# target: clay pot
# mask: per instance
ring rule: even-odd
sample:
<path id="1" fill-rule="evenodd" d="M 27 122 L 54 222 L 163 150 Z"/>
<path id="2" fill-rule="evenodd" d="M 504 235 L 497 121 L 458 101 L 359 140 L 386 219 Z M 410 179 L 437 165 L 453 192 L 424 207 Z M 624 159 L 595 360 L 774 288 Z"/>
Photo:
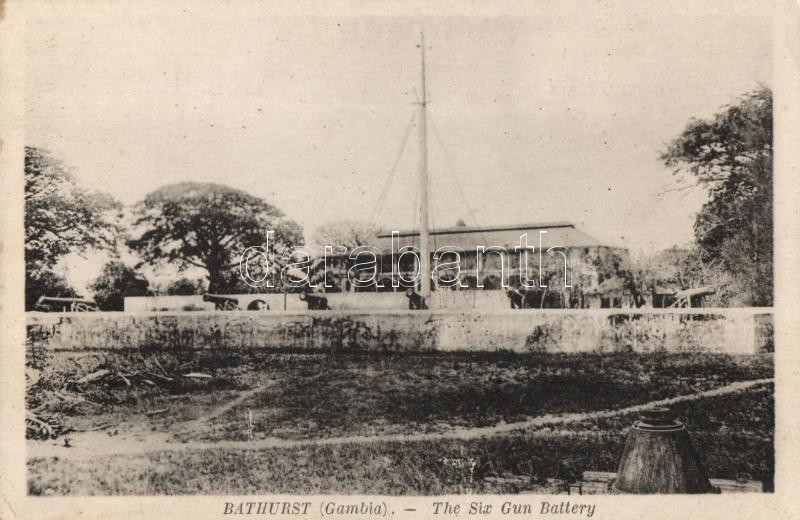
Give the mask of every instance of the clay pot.
<path id="1" fill-rule="evenodd" d="M 675 420 L 671 410 L 664 408 L 656 408 L 643 412 L 629 431 L 623 453 L 619 465 L 614 490 L 621 493 L 644 494 L 691 494 L 716 492 L 709 481 L 706 469 L 702 465 L 694 449 L 689 436 L 683 424 Z"/>

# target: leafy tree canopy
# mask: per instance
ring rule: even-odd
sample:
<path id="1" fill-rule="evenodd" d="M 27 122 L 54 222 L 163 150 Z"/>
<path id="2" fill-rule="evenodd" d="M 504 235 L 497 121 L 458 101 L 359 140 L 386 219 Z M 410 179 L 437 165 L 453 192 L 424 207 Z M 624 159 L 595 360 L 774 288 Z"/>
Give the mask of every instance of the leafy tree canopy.
<path id="1" fill-rule="evenodd" d="M 81 187 L 63 164 L 45 151 L 34 147 L 26 147 L 24 164 L 25 182 L 25 253 L 26 281 L 25 294 L 26 310 L 30 310 L 40 296 L 73 297 L 77 295 L 64 278 L 51 270 L 60 259 L 70 252 L 83 253 L 90 249 L 116 250 L 116 238 L 121 231 L 115 222 L 115 214 L 122 206 L 106 194 L 88 191 Z"/>
<path id="2" fill-rule="evenodd" d="M 354 221 L 342 221 L 324 225 L 317 228 L 314 235 L 316 240 L 320 245 L 333 247 L 342 246 L 349 250 L 361 246 L 375 245 L 377 235 L 379 231 L 377 226 L 368 222 Z"/>
<path id="3" fill-rule="evenodd" d="M 773 152 L 772 109 L 772 92 L 766 87 L 760 87 L 708 120 L 691 120 L 685 129 L 668 147 L 661 157 L 665 164 L 675 168 L 675 172 L 687 171 L 709 191 L 709 200 L 698 213 L 695 224 L 695 239 L 705 262 L 716 261 L 733 276 L 746 305 L 772 305 L 773 251 L 773 201 L 772 156 Z"/>
<path id="4" fill-rule="evenodd" d="M 61 257 L 71 252 L 84 252 L 89 248 L 115 250 L 116 238 L 120 230 L 113 220 L 113 210 L 121 209 L 121 205 L 106 194 L 87 191 L 80 186 L 64 165 L 43 150 L 31 147 L 25 147 L 25 258 L 28 271 L 52 268 Z"/>
<path id="5" fill-rule="evenodd" d="M 340 246 L 347 249 L 346 256 L 340 257 L 337 262 L 332 262 L 326 270 L 321 260 L 312 269 L 311 278 L 315 283 L 324 284 L 326 275 L 330 290 L 337 291 L 342 290 L 349 285 L 346 281 L 347 270 L 356 264 L 356 260 L 349 258 L 350 251 L 361 246 L 375 246 L 379 230 L 378 226 L 369 222 L 349 220 L 329 223 L 316 228 L 314 235 L 315 241 L 321 246 L 329 246 L 335 248 Z M 334 250 L 334 254 L 340 254 L 341 250 Z"/>
<path id="6" fill-rule="evenodd" d="M 135 228 L 142 233 L 129 241 L 129 246 L 150 263 L 168 262 L 176 264 L 179 268 L 200 267 L 208 272 L 209 292 L 223 292 L 237 285 L 239 259 L 248 247 L 267 245 L 267 231 L 275 232 L 268 243 L 277 260 L 288 246 L 303 245 L 302 229 L 298 224 L 285 218 L 283 212 L 259 198 L 237 189 L 214 183 L 185 182 L 166 186 L 151 193 L 136 207 Z"/>

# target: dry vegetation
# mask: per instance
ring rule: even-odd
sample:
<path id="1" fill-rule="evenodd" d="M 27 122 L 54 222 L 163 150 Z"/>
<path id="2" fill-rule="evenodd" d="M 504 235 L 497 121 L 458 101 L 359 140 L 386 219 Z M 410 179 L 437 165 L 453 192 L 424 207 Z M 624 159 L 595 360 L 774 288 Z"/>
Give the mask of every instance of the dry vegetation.
<path id="1" fill-rule="evenodd" d="M 177 442 L 264 439 L 317 439 L 338 436 L 443 431 L 519 421 L 540 415 L 613 409 L 710 389 L 736 381 L 773 377 L 772 356 L 738 357 L 705 354 L 663 355 L 536 354 L 482 353 L 376 354 L 255 351 L 182 351 L 169 353 L 153 350 L 112 355 L 92 352 L 79 359 L 54 356 L 28 390 L 29 410 L 56 427 L 53 433 L 59 443 L 74 430 L 101 428 L 109 435 L 158 432 Z M 448 439 L 407 443 L 381 442 L 257 450 L 221 449 L 187 450 L 75 459 L 37 458 L 29 460 L 29 487 L 31 494 L 84 494 L 310 492 L 434 494 L 470 490 L 481 492 L 512 492 L 522 489 L 558 490 L 553 480 L 572 481 L 586 469 L 614 471 L 632 415 L 466 440 Z M 675 405 L 675 410 L 687 423 L 715 478 L 734 478 L 745 474 L 771 483 L 773 438 L 772 388 L 763 388 Z M 254 392 L 216 417 L 213 412 L 250 389 Z M 475 462 L 472 471 L 452 464 L 452 459 Z M 207 421 L 187 423 L 207 416 Z"/>

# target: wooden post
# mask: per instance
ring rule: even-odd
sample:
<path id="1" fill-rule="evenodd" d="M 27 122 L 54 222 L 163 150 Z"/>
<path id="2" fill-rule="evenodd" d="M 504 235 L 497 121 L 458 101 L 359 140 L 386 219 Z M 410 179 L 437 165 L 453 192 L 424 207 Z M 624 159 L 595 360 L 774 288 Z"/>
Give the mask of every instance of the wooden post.
<path id="1" fill-rule="evenodd" d="M 421 62 L 421 91 L 419 133 L 419 164 L 420 218 L 420 270 L 421 274 L 420 291 L 421 296 L 427 300 L 430 296 L 431 290 L 431 275 L 429 237 L 428 157 L 427 144 L 427 116 L 426 111 L 427 103 L 425 53 L 425 44 L 424 33 L 420 34 Z"/>

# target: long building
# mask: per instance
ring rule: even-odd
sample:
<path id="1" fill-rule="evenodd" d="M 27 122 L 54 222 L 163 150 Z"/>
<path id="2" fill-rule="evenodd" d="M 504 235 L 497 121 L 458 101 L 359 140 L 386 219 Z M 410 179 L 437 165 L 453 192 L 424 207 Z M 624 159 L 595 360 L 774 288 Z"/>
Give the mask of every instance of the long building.
<path id="1" fill-rule="evenodd" d="M 604 244 L 567 222 L 476 227 L 460 226 L 431 230 L 429 234 L 433 284 L 433 290 L 496 290 L 520 286 L 520 246 L 528 245 L 528 280 L 536 283 L 542 293 L 540 307 L 619 307 L 631 305 L 631 297 L 621 274 L 629 256 L 626 249 Z M 418 266 L 414 255 L 400 255 L 409 248 L 419 251 L 420 235 L 418 231 L 386 231 L 378 234 L 370 247 L 378 258 L 377 269 L 364 269 L 357 274 L 361 282 L 353 283 L 353 276 L 346 273 L 356 262 L 347 255 L 332 256 L 327 267 L 327 292 L 395 292 L 419 285 Z M 449 266 L 437 266 L 450 261 Z M 458 261 L 458 270 L 452 263 Z M 408 282 L 417 276 L 416 282 Z"/>

